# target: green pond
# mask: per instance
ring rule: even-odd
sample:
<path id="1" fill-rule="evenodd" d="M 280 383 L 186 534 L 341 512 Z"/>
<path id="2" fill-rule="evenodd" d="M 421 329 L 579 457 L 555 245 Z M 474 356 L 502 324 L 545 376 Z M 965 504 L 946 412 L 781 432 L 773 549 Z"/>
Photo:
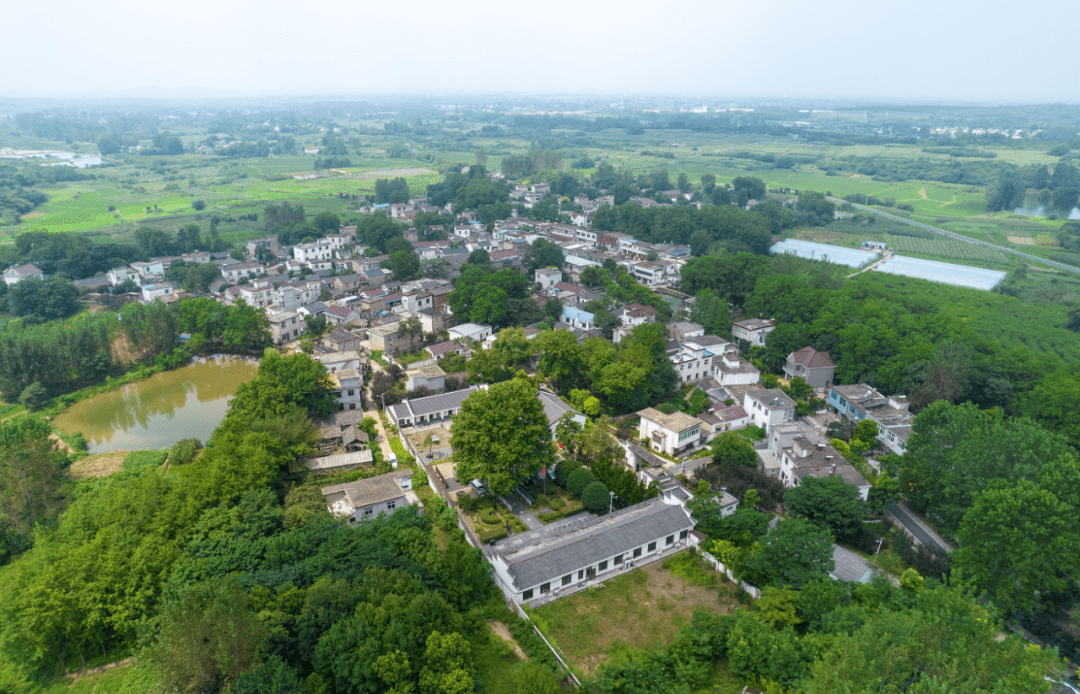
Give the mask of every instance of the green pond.
<path id="1" fill-rule="evenodd" d="M 157 449 L 170 447 L 181 439 L 195 437 L 205 442 L 225 414 L 229 402 L 239 385 L 254 378 L 258 369 L 257 362 L 235 357 L 217 356 L 153 376 L 79 402 L 57 415 L 53 421 L 54 427 L 67 434 L 82 432 L 92 453 L 120 450 Z"/>

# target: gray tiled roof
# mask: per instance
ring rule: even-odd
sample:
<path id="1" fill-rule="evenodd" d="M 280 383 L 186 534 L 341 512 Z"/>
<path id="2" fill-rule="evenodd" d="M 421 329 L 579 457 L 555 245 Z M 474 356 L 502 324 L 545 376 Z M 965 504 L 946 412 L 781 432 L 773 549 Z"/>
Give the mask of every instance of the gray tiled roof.
<path id="1" fill-rule="evenodd" d="M 495 544 L 495 551 L 505 559 L 518 589 L 526 589 L 557 578 L 618 554 L 694 527 L 695 523 L 681 505 L 669 505 L 659 497 L 616 512 L 577 529 L 561 532 L 543 528 L 512 536 Z"/>
<path id="2" fill-rule="evenodd" d="M 538 397 L 543 407 L 545 415 L 549 421 L 549 425 L 553 425 L 568 413 L 576 415 L 580 413 L 572 407 L 563 402 L 560 398 L 554 394 L 540 389 L 538 392 Z"/>
<path id="3" fill-rule="evenodd" d="M 373 504 L 391 500 L 405 496 L 405 492 L 395 479 L 409 476 L 408 472 L 403 473 L 399 471 L 377 476 L 348 483 L 326 487 L 321 490 L 324 497 L 340 498 L 339 494 L 343 493 L 355 509 Z M 356 453 L 344 454 L 340 456 L 328 456 L 328 458 L 355 458 L 358 464 L 366 453 L 370 459 L 371 451 L 361 451 Z"/>
<path id="4" fill-rule="evenodd" d="M 874 575 L 874 570 L 864 558 L 834 544 L 833 558 L 834 568 L 830 575 L 837 580 L 867 583 L 871 581 Z"/>

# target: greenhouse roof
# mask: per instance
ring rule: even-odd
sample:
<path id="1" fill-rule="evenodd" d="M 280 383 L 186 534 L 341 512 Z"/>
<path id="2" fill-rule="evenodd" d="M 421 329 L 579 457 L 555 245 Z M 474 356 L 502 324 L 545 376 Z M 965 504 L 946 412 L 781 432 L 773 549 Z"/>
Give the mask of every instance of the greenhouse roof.
<path id="1" fill-rule="evenodd" d="M 922 279 L 953 285 L 970 287 L 989 291 L 1006 276 L 1006 272 L 901 256 L 895 256 L 878 265 L 875 270 L 887 273 Z"/>
<path id="2" fill-rule="evenodd" d="M 770 250 L 774 253 L 791 253 L 803 258 L 818 260 L 826 259 L 835 264 L 858 268 L 879 257 L 877 253 L 831 245 L 792 239 L 787 239 L 772 246 Z"/>

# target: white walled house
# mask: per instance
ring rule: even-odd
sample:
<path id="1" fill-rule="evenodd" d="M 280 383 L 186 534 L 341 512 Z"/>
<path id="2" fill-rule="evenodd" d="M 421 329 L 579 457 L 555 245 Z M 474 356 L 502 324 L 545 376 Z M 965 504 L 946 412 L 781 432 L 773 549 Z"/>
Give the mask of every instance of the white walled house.
<path id="1" fill-rule="evenodd" d="M 328 375 L 332 383 L 329 394 L 341 410 L 352 410 L 363 409 L 363 379 L 359 372 L 356 368 L 344 368 Z"/>
<path id="2" fill-rule="evenodd" d="M 236 263 L 222 267 L 221 272 L 224 279 L 231 284 L 235 284 L 243 279 L 264 273 L 264 268 L 261 263 L 253 262 L 246 263 Z"/>
<path id="3" fill-rule="evenodd" d="M 321 490 L 330 511 L 335 517 L 348 517 L 350 523 L 371 519 L 383 514 L 393 513 L 395 509 L 406 506 L 419 504 L 419 498 L 412 490 L 411 471 L 394 472 L 353 482 L 326 487 Z"/>
<path id="4" fill-rule="evenodd" d="M 795 416 L 796 403 L 780 389 L 764 389 L 745 393 L 743 407 L 750 416 L 752 424 L 768 431 L 770 427 L 782 424 L 793 420 Z"/>
<path id="5" fill-rule="evenodd" d="M 648 440 L 651 448 L 673 456 L 697 446 L 701 440 L 702 421 L 679 410 L 669 415 L 652 408 L 646 408 L 636 413 L 640 416 L 639 427 L 639 438 Z"/>
<path id="6" fill-rule="evenodd" d="M 736 341 L 741 340 L 745 340 L 752 346 L 764 346 L 765 340 L 769 332 L 774 329 L 776 324 L 774 320 L 769 319 L 751 318 L 744 319 L 733 321 L 732 326 L 732 334 Z"/>
<path id="7" fill-rule="evenodd" d="M 654 498 L 601 517 L 555 524 L 515 535 L 495 543 L 486 554 L 494 569 L 494 579 L 506 597 L 516 603 L 542 604 L 610 578 L 635 567 L 661 559 L 690 546 L 697 546 L 698 538 L 692 532 L 696 523 L 684 506 L 672 497 L 664 496 Z"/>
<path id="8" fill-rule="evenodd" d="M 299 244 L 292 246 L 293 256 L 296 260 L 302 263 L 309 263 L 313 261 L 332 261 L 335 250 L 333 244 L 322 241 L 318 241 L 306 244 Z"/>
<path id="9" fill-rule="evenodd" d="M 712 373 L 714 355 L 712 351 L 693 341 L 680 342 L 677 350 L 669 353 L 669 357 L 679 378 L 682 383 L 693 383 L 709 377 Z"/>

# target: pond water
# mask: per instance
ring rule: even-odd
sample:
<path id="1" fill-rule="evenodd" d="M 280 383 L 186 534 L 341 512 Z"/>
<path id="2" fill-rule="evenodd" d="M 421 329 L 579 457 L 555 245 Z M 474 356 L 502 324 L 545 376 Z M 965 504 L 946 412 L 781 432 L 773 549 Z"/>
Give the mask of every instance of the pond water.
<path id="1" fill-rule="evenodd" d="M 80 154 L 66 151 L 48 150 L 18 150 L 10 148 L 0 149 L 0 158 L 14 158 L 19 159 L 32 158 L 58 159 L 62 161 L 48 163 L 45 165 L 60 165 L 73 166 L 77 168 L 85 168 L 91 166 L 97 166 L 102 164 L 102 157 L 94 154 Z"/>
<path id="2" fill-rule="evenodd" d="M 79 402 L 60 413 L 53 421 L 54 427 L 67 434 L 81 432 L 87 440 L 91 454 L 118 450 L 157 449 L 170 447 L 181 439 L 195 437 L 205 441 L 224 417 L 228 404 L 239 385 L 253 379 L 258 369 L 257 361 L 219 355 L 171 371 L 165 372 Z"/>
<path id="3" fill-rule="evenodd" d="M 1014 209 L 1014 214 L 1021 216 L 1034 217 L 1046 217 L 1052 212 L 1041 206 L 1025 206 Z M 1073 207 L 1066 219 L 1073 220 L 1080 220 L 1080 208 Z"/>

